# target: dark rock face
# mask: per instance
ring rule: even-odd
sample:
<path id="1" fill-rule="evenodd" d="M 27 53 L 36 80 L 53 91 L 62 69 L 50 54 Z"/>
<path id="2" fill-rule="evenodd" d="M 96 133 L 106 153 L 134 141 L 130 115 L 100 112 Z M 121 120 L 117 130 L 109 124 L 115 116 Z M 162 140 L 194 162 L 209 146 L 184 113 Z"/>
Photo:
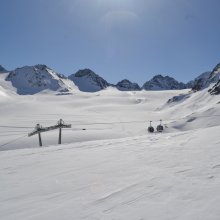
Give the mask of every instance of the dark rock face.
<path id="1" fill-rule="evenodd" d="M 211 95 L 219 95 L 220 93 L 220 79 L 209 91 Z"/>
<path id="2" fill-rule="evenodd" d="M 175 90 L 186 89 L 187 87 L 184 83 L 176 81 L 174 78 L 168 76 L 156 75 L 151 80 L 146 82 L 143 86 L 142 88 L 146 90 Z"/>
<path id="3" fill-rule="evenodd" d="M 199 91 L 205 88 L 207 84 L 207 79 L 203 78 L 199 78 L 201 79 L 196 80 L 195 84 L 192 86 L 192 90 L 197 91 Z"/>
<path id="4" fill-rule="evenodd" d="M 217 64 L 213 70 L 210 75 L 210 79 L 216 79 L 214 78 L 219 77 L 220 71 L 220 63 L 218 64 Z"/>
<path id="5" fill-rule="evenodd" d="M 123 80 L 118 83 L 117 82 L 116 88 L 122 91 L 137 91 L 141 90 L 140 86 L 136 83 L 132 83 L 132 82 L 126 79 Z"/>
<path id="6" fill-rule="evenodd" d="M 180 94 L 176 96 L 175 96 L 170 99 L 169 99 L 167 103 L 175 103 L 184 101 L 190 97 L 190 94 Z"/>
<path id="7" fill-rule="evenodd" d="M 193 91 L 198 91 L 204 88 L 209 77 L 211 72 L 204 72 L 193 80 L 188 83 L 187 84 L 190 89 L 191 87 Z"/>
<path id="8" fill-rule="evenodd" d="M 70 75 L 68 78 L 72 81 L 73 81 L 75 85 L 79 88 L 79 90 L 86 92 L 96 92 L 102 90 L 106 88 L 111 85 L 108 82 L 98 75 L 91 70 L 89 69 L 78 70 L 75 74 Z"/>

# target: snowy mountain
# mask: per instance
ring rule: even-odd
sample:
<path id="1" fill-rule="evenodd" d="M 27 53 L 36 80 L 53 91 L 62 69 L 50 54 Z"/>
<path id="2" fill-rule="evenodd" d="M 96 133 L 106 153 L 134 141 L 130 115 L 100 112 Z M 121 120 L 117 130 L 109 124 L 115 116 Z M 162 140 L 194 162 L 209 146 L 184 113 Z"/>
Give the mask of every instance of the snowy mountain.
<path id="1" fill-rule="evenodd" d="M 21 68 L 18 68 L 13 71 L 8 71 L 0 65 L 0 72 L 6 76 L 5 80 L 12 83 L 4 86 L 11 89 L 11 85 L 15 88 L 14 91 L 21 95 L 33 94 L 47 90 L 61 92 L 61 94 L 65 94 L 70 92 L 76 89 L 85 92 L 96 92 L 107 88 L 111 86 L 116 88 L 121 91 L 138 91 L 142 89 L 145 90 L 179 90 L 188 88 L 192 88 L 193 91 L 197 91 L 208 88 L 211 84 L 213 88 L 210 88 L 209 92 L 212 94 L 219 94 L 220 66 L 220 62 L 213 70 L 212 72 L 205 72 L 193 80 L 185 84 L 181 82 L 179 82 L 173 78 L 168 76 L 156 75 L 150 80 L 145 83 L 142 88 L 136 83 L 131 82 L 127 79 L 122 80 L 115 85 L 109 83 L 90 69 L 84 69 L 80 70 L 73 74 L 68 77 L 57 73 L 50 68 L 45 65 L 25 66 Z M 179 96 L 178 98 L 174 100 L 179 100 Z"/>
<path id="2" fill-rule="evenodd" d="M 216 82 L 219 80 L 220 76 L 220 63 L 216 65 L 216 66 L 211 73 L 209 77 L 209 80 L 211 83 Z"/>
<path id="3" fill-rule="evenodd" d="M 187 83 L 188 88 L 192 88 L 195 91 L 202 90 L 200 89 L 204 88 L 209 77 L 211 72 L 204 72 L 193 80 Z"/>
<path id="4" fill-rule="evenodd" d="M 0 73 L 3 73 L 8 72 L 4 67 L 0 65 Z"/>
<path id="5" fill-rule="evenodd" d="M 96 92 L 102 90 L 106 88 L 111 85 L 108 82 L 98 75 L 91 70 L 89 69 L 83 69 L 76 72 L 76 73 L 69 76 L 68 78 L 73 81 L 76 86 L 78 87 L 80 91 L 87 92 Z"/>
<path id="6" fill-rule="evenodd" d="M 44 90 L 48 90 L 62 92 L 67 92 L 72 91 L 72 90 L 74 86 L 65 76 L 57 73 L 45 65 L 37 65 L 33 66 L 27 66 L 20 68 L 18 68 L 13 71 L 9 72 L 9 74 L 6 78 L 6 81 L 10 81 L 15 88 L 17 89 L 17 93 L 21 95 L 25 95 L 38 93 Z"/>
<path id="7" fill-rule="evenodd" d="M 140 86 L 136 83 L 134 83 L 126 79 L 125 79 L 121 81 L 116 84 L 116 88 L 119 90 L 124 91 L 137 91 L 141 90 Z"/>
<path id="8" fill-rule="evenodd" d="M 219 95 L 220 93 L 220 78 L 218 81 L 209 91 L 211 95 Z"/>
<path id="9" fill-rule="evenodd" d="M 213 72 L 207 72 L 203 74 L 197 78 L 195 79 L 194 86 L 191 88 L 195 91 L 198 91 L 206 88 L 210 86 L 211 84 L 216 83 L 219 81 L 220 77 L 220 63 L 211 71 Z"/>
<path id="10" fill-rule="evenodd" d="M 210 94 L 215 95 L 216 95 L 220 94 L 220 62 L 213 70 L 211 74 L 210 75 L 209 79 L 211 83 L 216 82 L 214 86 L 209 90 Z"/>
<path id="11" fill-rule="evenodd" d="M 151 80 L 146 82 L 143 86 L 142 88 L 145 90 L 176 90 L 183 89 L 187 88 L 185 84 L 177 81 L 173 78 L 168 76 L 156 75 Z"/>

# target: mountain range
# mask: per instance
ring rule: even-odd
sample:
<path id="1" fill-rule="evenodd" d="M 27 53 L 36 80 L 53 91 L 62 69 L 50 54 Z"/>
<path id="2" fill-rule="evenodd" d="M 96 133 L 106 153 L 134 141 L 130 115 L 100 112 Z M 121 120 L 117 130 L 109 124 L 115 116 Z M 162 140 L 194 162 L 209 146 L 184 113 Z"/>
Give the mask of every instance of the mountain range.
<path id="1" fill-rule="evenodd" d="M 76 90 L 79 90 L 83 92 L 96 92 L 111 87 L 115 88 L 121 91 L 129 91 L 152 90 L 173 90 L 190 89 L 190 88 L 194 91 L 198 91 L 207 88 L 211 85 L 213 86 L 209 90 L 210 94 L 220 94 L 220 64 L 217 65 L 212 71 L 203 73 L 190 82 L 186 83 L 179 82 L 170 76 L 156 75 L 150 80 L 145 82 L 141 88 L 137 83 L 129 81 L 128 79 L 124 79 L 115 85 L 108 82 L 96 73 L 89 69 L 84 69 L 80 70 L 73 74 L 67 77 L 67 76 L 58 73 L 53 70 L 45 65 L 38 64 L 34 66 L 26 66 L 16 69 L 12 71 L 8 71 L 0 65 L 0 73 L 5 76 L 4 79 L 6 82 L 10 82 L 13 87 L 15 88 L 17 93 L 21 95 L 30 95 L 35 94 L 46 90 L 59 92 L 57 93 L 62 94 L 70 93 Z"/>

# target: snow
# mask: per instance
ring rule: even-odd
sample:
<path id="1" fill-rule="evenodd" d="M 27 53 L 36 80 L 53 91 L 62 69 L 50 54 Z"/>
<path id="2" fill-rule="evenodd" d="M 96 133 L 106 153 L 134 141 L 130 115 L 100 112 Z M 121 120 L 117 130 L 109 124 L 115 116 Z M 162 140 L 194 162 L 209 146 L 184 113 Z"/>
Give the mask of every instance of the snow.
<path id="1" fill-rule="evenodd" d="M 55 72 L 51 69 L 49 68 L 45 65 L 37 65 L 33 66 L 27 66 L 20 68 L 18 68 L 8 74 L 6 81 L 10 81 L 18 94 L 23 95 L 30 95 L 38 93 L 46 90 L 53 91 L 64 92 L 68 92 L 73 90 L 77 88 L 76 87 L 72 82 L 61 75 Z"/>
<path id="2" fill-rule="evenodd" d="M 219 95 L 220 93 L 220 78 L 213 87 L 209 90 L 210 94 L 215 95 Z"/>
<path id="3" fill-rule="evenodd" d="M 33 220 L 42 219 L 142 219 L 218 219 L 220 214 L 219 207 L 220 197 L 219 193 L 220 187 L 219 136 L 215 128 L 210 128 L 199 131 L 167 134 L 147 137 L 147 135 L 115 140 L 87 142 L 53 147 L 2 152 L 0 161 L 1 173 L 1 200 L 0 215 L 1 219 L 29 219 Z M 211 139 L 207 139 L 207 133 L 211 134 Z"/>
<path id="4" fill-rule="evenodd" d="M 108 82 L 98 75 L 91 70 L 89 69 L 78 70 L 75 74 L 70 75 L 68 78 L 77 86 L 80 91 L 85 92 L 97 92 L 106 88 L 111 85 Z"/>
<path id="5" fill-rule="evenodd" d="M 77 90 L 72 91 L 69 95 L 57 96 L 57 92 L 46 92 L 33 95 L 20 96 L 10 89 L 10 82 L 2 82 L 3 76 L 0 76 L 0 151 L 0 219 L 9 220 L 60 220 L 79 219 L 98 220 L 132 220 L 149 219 L 162 220 L 166 219 L 191 220 L 218 220 L 220 215 L 219 205 L 220 201 L 220 140 L 219 136 L 220 120 L 220 111 L 219 96 L 212 96 L 208 93 L 208 89 L 190 94 L 189 90 L 145 91 L 120 91 L 110 87 L 102 91 L 91 93 L 83 93 Z M 39 148 L 37 136 L 27 137 L 37 123 L 46 126 L 55 125 L 60 118 L 73 125 L 71 129 L 63 129 L 62 145 L 57 145 L 58 139 L 58 130 L 42 133 L 43 147 Z M 147 134 L 147 127 L 151 119 L 155 127 L 158 123 L 161 118 L 166 127 L 164 133 Z M 178 94 L 189 96 L 187 98 L 174 102 L 167 101 Z"/>

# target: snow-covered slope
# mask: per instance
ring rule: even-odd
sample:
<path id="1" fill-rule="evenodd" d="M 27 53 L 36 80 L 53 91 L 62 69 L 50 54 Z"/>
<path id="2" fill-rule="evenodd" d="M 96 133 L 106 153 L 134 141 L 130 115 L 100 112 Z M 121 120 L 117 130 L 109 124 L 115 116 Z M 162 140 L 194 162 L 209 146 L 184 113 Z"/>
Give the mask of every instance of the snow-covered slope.
<path id="1" fill-rule="evenodd" d="M 37 65 L 33 66 L 27 66 L 20 68 L 15 69 L 15 70 L 10 72 L 6 79 L 6 81 L 10 81 L 15 88 L 17 89 L 17 93 L 22 95 L 26 95 L 38 93 L 45 90 L 63 92 L 69 92 L 73 90 L 75 86 L 72 82 L 68 81 L 68 79 L 64 76 L 55 72 L 51 69 L 49 68 L 45 65 Z"/>
<path id="2" fill-rule="evenodd" d="M 65 129 L 63 143 L 70 143 L 74 142 L 126 137 L 141 135 L 146 133 L 146 128 L 149 120 L 158 120 L 162 117 L 164 120 L 168 117 L 165 112 L 164 117 L 158 116 L 157 107 L 167 102 L 168 99 L 179 93 L 179 91 L 167 91 L 159 92 L 149 91 L 121 92 L 114 88 L 110 87 L 105 90 L 95 93 L 83 93 L 79 91 L 75 91 L 72 95 L 64 96 L 55 96 L 52 94 L 36 94 L 33 96 L 22 96 L 13 95 L 8 103 L 1 106 L 0 110 L 1 124 L 10 126 L 7 128 L 0 128 L 0 133 L 9 134 L 0 138 L 0 146 L 5 143 L 21 135 L 27 136 L 8 145 L 0 147 L 3 150 L 38 146 L 38 140 L 36 136 L 28 138 L 27 134 L 32 131 L 37 123 L 46 126 L 54 125 L 61 118 L 68 123 L 72 123 L 73 129 Z M 43 134 L 43 145 L 51 145 L 57 142 L 57 131 Z M 15 122 L 15 127 L 22 127 L 20 128 L 13 128 Z"/>
<path id="3" fill-rule="evenodd" d="M 184 94 L 177 96 L 180 99 L 175 102 L 169 102 L 160 108 L 168 111 L 174 115 L 178 113 L 179 117 L 178 120 L 174 120 L 170 122 L 169 127 L 172 130 L 193 131 L 191 130 L 196 129 L 204 129 L 210 127 L 220 126 L 220 105 L 218 96 L 213 96 L 209 93 L 208 88 L 201 91 L 194 93 L 195 92 L 190 92 L 184 95 Z"/>
<path id="4" fill-rule="evenodd" d="M 113 140 L 78 143 L 39 149 L 17 150 L 0 153 L 0 204 L 0 218 L 6 220 L 61 220 L 78 219 L 93 220 L 97 219 L 104 220 L 138 220 L 142 219 L 159 220 L 171 219 L 176 220 L 218 220 L 220 215 L 219 205 L 220 201 L 220 155 L 218 127 L 214 127 L 190 132 L 176 133 L 160 135 L 142 136 Z"/>
<path id="5" fill-rule="evenodd" d="M 174 90 L 185 89 L 186 87 L 187 86 L 183 83 L 177 81 L 173 78 L 168 76 L 156 75 L 150 80 L 145 83 L 142 88 L 145 90 Z"/>
<path id="6" fill-rule="evenodd" d="M 73 81 L 75 85 L 79 88 L 80 91 L 87 92 L 96 92 L 102 90 L 106 88 L 110 85 L 108 82 L 98 75 L 93 72 L 92 70 L 88 69 L 82 69 L 84 70 L 80 70 L 74 74 L 70 75 L 68 78 Z"/>
<path id="7" fill-rule="evenodd" d="M 100 90 L 101 86 L 88 80 L 89 85 L 99 87 L 100 92 L 92 93 L 83 93 L 76 89 L 67 96 L 57 96 L 52 93 L 39 93 L 32 96 L 18 96 L 11 86 L 17 86 L 19 92 L 23 94 L 32 93 L 43 89 L 38 84 L 46 83 L 48 90 L 64 90 L 75 87 L 73 83 L 45 66 L 39 65 L 33 67 L 25 67 L 12 72 L 0 74 L 0 196 L 0 219 L 7 220 L 61 220 L 77 219 L 93 220 L 97 219 L 106 220 L 138 220 L 142 219 L 161 220 L 167 219 L 178 220 L 218 220 L 220 215 L 219 207 L 220 199 L 220 139 L 219 135 L 220 123 L 220 105 L 219 96 L 211 95 L 208 91 L 210 87 L 197 92 L 189 90 L 149 91 L 119 91 L 114 87 L 108 87 L 104 90 Z M 62 145 L 57 146 L 58 138 L 58 129 L 42 133 L 43 148 L 39 148 L 37 135 L 28 137 L 28 133 L 34 130 L 35 125 L 39 124 L 45 127 L 55 125 L 61 117 L 66 123 L 72 123 L 72 128 L 62 128 Z M 177 85 L 170 79 L 153 82 L 153 89 L 166 88 L 172 89 Z M 150 134 L 146 131 L 150 120 L 155 129 L 161 119 L 163 120 L 164 132 Z M 88 74 L 79 73 L 78 78 L 89 79 Z M 211 78 L 218 77 L 218 68 L 212 74 Z M 218 81 L 215 86 L 220 86 Z"/>
<path id="8" fill-rule="evenodd" d="M 140 86 L 136 83 L 130 81 L 126 79 L 123 80 L 117 83 L 116 88 L 122 91 L 137 91 L 141 90 Z"/>
<path id="9" fill-rule="evenodd" d="M 0 145 L 12 140 L 21 134 L 24 135 L 33 130 L 35 125 L 39 123 L 46 127 L 55 124 L 61 118 L 65 121 L 73 124 L 73 130 L 69 129 L 65 131 L 64 143 L 70 143 L 80 141 L 86 141 L 114 138 L 122 138 L 146 134 L 146 129 L 150 120 L 154 121 L 153 125 L 156 126 L 161 118 L 168 127 L 165 132 L 180 131 L 184 131 L 188 129 L 189 124 L 191 129 L 196 129 L 220 125 L 220 121 L 216 118 L 220 109 L 219 100 L 218 96 L 212 96 L 205 90 L 195 93 L 189 94 L 189 90 L 182 90 L 182 96 L 189 96 L 181 101 L 167 103 L 173 96 L 177 96 L 180 92 L 179 90 L 159 91 L 146 91 L 122 92 L 110 87 L 105 90 L 95 93 L 87 93 L 75 92 L 71 95 L 67 96 L 55 96 L 51 94 L 37 94 L 31 97 L 27 96 L 19 96 L 6 93 L 10 98 L 0 109 L 1 125 L 6 125 L 10 128 L 3 127 L 0 132 L 10 135 L 2 136 L 0 141 Z M 38 137 L 26 137 L 21 140 L 1 147 L 2 150 L 10 149 L 34 147 L 38 146 Z M 50 145 L 56 143 L 57 137 L 57 131 L 43 134 L 43 139 L 44 145 Z M 171 123 L 176 121 L 184 124 L 179 127 Z M 204 116 L 205 122 L 197 124 Z M 197 119 L 191 121 L 192 113 L 194 118 L 198 115 Z M 15 122 L 15 127 L 25 127 L 22 129 L 13 128 Z M 212 108 L 212 113 L 208 110 Z M 207 117 L 210 113 L 212 117 Z"/>
<path id="10" fill-rule="evenodd" d="M 33 96 L 25 96 L 9 95 L 11 99 L 5 99 L 0 109 L 0 149 L 5 151 L 0 152 L 0 219 L 9 220 L 61 220 L 77 219 L 93 220 L 97 219 L 106 220 L 138 220 L 142 219 L 159 220 L 169 219 L 176 220 L 218 220 L 220 215 L 219 205 L 220 201 L 220 140 L 219 136 L 220 122 L 220 110 L 219 97 L 210 95 L 206 89 L 192 94 L 186 99 L 181 102 L 167 103 L 168 99 L 180 93 L 180 91 L 150 91 L 120 92 L 112 87 L 96 93 L 85 93 L 77 92 L 68 96 L 55 96 L 51 94 L 37 94 Z M 33 130 L 34 125 L 38 123 L 44 126 L 54 125 L 60 117 L 66 122 L 72 124 L 72 129 L 62 129 L 62 145 L 57 146 L 58 136 L 58 130 L 42 133 L 43 148 L 38 148 L 38 136 L 27 137 L 27 133 Z M 166 127 L 164 133 L 147 134 L 147 128 L 151 119 L 155 128 L 161 118 Z M 181 90 L 182 95 L 188 94 L 189 90 Z"/>
<path id="11" fill-rule="evenodd" d="M 0 87 L 0 104 L 3 104 L 1 103 L 5 100 L 4 99 L 8 98 L 8 96 L 7 92 L 3 86 L 1 84 Z"/>
<path id="12" fill-rule="evenodd" d="M 209 90 L 210 94 L 215 95 L 219 95 L 220 93 L 220 78 L 215 85 Z"/>

